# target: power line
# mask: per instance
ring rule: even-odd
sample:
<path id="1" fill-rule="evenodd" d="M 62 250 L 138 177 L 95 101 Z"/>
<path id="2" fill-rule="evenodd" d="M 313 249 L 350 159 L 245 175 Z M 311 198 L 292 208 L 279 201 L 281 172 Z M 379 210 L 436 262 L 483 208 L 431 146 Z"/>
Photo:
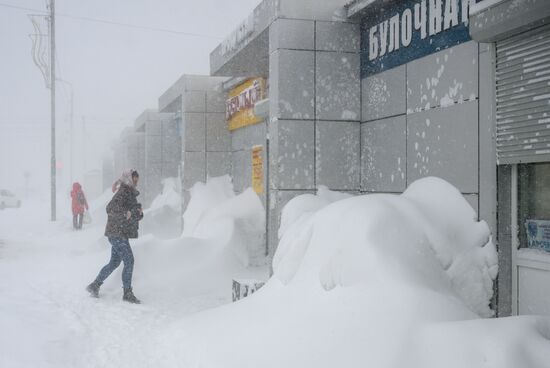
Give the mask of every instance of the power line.
<path id="1" fill-rule="evenodd" d="M 0 122 L 0 127 L 19 126 L 41 126 L 48 127 L 48 122 Z M 102 121 L 95 121 L 91 120 L 86 122 L 87 125 L 105 125 L 118 126 L 122 125 L 127 124 L 131 127 L 131 120 L 125 121 L 108 121 L 110 120 Z"/>
<path id="2" fill-rule="evenodd" d="M 60 17 L 89 22 L 100 23 L 110 25 L 136 29 L 167 33 L 175 34 L 184 36 L 204 38 L 219 40 L 223 40 L 223 37 L 197 33 L 193 33 L 163 28 L 154 27 L 142 25 L 126 23 L 117 22 L 103 19 L 79 16 L 69 14 L 59 13 L 56 12 L 56 16 Z M 0 6 L 3 7 L 33 12 L 37 12 L 44 15 L 50 14 L 42 10 L 13 5 L 12 4 L 0 3 Z"/>

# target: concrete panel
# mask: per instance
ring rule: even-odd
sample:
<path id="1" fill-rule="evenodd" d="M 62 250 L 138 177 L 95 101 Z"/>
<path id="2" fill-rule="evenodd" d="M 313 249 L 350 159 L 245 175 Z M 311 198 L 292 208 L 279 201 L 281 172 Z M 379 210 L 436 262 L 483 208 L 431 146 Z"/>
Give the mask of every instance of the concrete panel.
<path id="1" fill-rule="evenodd" d="M 406 120 L 405 115 L 399 116 L 362 124 L 361 129 L 362 148 L 361 169 L 361 189 L 365 191 L 382 192 L 403 192 L 406 188 Z"/>
<path id="2" fill-rule="evenodd" d="M 505 1 L 495 2 L 482 11 L 470 15 L 470 19 L 469 30 L 471 37 L 479 42 L 492 42 L 506 38 L 541 25 L 548 24 L 548 19 L 550 16 L 550 6 L 548 6 L 548 0 L 524 0 L 520 2 L 510 1 Z M 520 5 L 521 9 L 517 9 Z"/>
<path id="3" fill-rule="evenodd" d="M 175 83 L 176 90 L 195 91 L 215 91 L 219 87 L 221 83 L 228 78 L 222 77 L 214 77 L 206 75 L 183 75 L 178 82 Z M 181 85 L 177 86 L 179 82 Z"/>
<path id="4" fill-rule="evenodd" d="M 160 163 L 162 160 L 162 136 L 146 136 L 146 161 L 147 165 L 154 163 Z"/>
<path id="5" fill-rule="evenodd" d="M 182 98 L 183 112 L 206 112 L 206 92 L 200 91 L 188 91 L 183 93 Z"/>
<path id="6" fill-rule="evenodd" d="M 497 234 L 493 236 L 493 241 L 496 241 L 497 249 L 499 254 L 498 261 L 499 272 L 497 279 L 497 294 L 496 298 L 497 306 L 497 315 L 500 317 L 512 315 L 512 244 L 511 215 L 512 211 L 511 202 L 511 165 L 501 165 L 497 167 L 498 199 L 498 213 Z"/>
<path id="7" fill-rule="evenodd" d="M 330 22 L 318 21 L 316 24 L 316 50 L 321 51 L 349 52 L 358 53 L 360 49 L 360 28 L 359 24 L 339 22 Z"/>
<path id="8" fill-rule="evenodd" d="M 206 145 L 207 151 L 231 151 L 231 134 L 227 127 L 224 113 L 207 113 L 206 116 Z"/>
<path id="9" fill-rule="evenodd" d="M 128 135 L 128 145 L 129 149 L 137 149 L 137 148 L 139 144 L 140 135 L 144 133 L 132 133 Z"/>
<path id="10" fill-rule="evenodd" d="M 238 150 L 249 149 L 256 145 L 265 145 L 266 138 L 267 134 L 267 126 L 265 122 L 241 128 L 236 130 L 231 133 L 232 139 L 232 150 Z"/>
<path id="11" fill-rule="evenodd" d="M 138 147 L 138 153 L 137 151 L 138 159 L 138 160 L 136 168 L 137 169 L 141 172 L 143 172 L 146 165 L 145 162 L 145 145 L 143 144 Z"/>
<path id="12" fill-rule="evenodd" d="M 207 162 L 207 172 L 206 170 L 207 177 L 216 177 L 226 175 L 231 175 L 232 169 L 232 154 L 229 152 L 206 152 Z"/>
<path id="13" fill-rule="evenodd" d="M 231 132 L 231 139 L 232 149 L 233 151 L 242 150 L 247 146 L 248 135 L 245 129 L 247 128 L 240 128 L 242 129 L 238 129 Z"/>
<path id="14" fill-rule="evenodd" d="M 348 0 L 333 0 L 329 1 L 311 0 L 302 0 L 298 1 L 294 0 L 280 0 L 271 2 L 279 5 L 279 14 L 281 17 L 292 18 L 299 18 L 323 20 L 343 19 L 347 17 L 344 6 L 351 2 Z"/>
<path id="15" fill-rule="evenodd" d="M 187 190 L 191 188 L 196 182 L 206 182 L 206 152 L 184 152 L 182 178 L 183 176 L 183 187 Z"/>
<path id="16" fill-rule="evenodd" d="M 245 189 L 251 186 L 251 172 L 249 151 L 243 150 L 239 151 L 233 152 L 232 157 L 232 175 L 235 192 L 241 192 Z"/>
<path id="17" fill-rule="evenodd" d="M 159 110 L 163 113 L 167 113 L 174 114 L 179 113 L 184 110 L 183 109 L 182 98 L 181 93 L 177 98 L 173 100 L 165 106 L 161 108 L 161 101 L 159 98 Z"/>
<path id="18" fill-rule="evenodd" d="M 162 178 L 175 178 L 179 176 L 179 170 L 180 162 L 168 162 L 164 161 L 162 165 Z"/>
<path id="19" fill-rule="evenodd" d="M 161 135 L 162 133 L 162 125 L 161 121 L 159 121 L 149 120 L 145 122 L 145 131 L 147 135 Z"/>
<path id="20" fill-rule="evenodd" d="M 487 52 L 491 50 L 492 44 L 490 43 L 480 43 L 478 44 L 479 50 L 480 55 L 482 53 Z M 481 86 L 481 81 L 480 84 Z"/>
<path id="21" fill-rule="evenodd" d="M 425 176 L 438 176 L 448 181 L 457 187 L 462 193 L 478 193 L 478 105 L 476 101 L 444 107 L 408 115 L 407 150 L 407 179 L 408 183 Z"/>
<path id="22" fill-rule="evenodd" d="M 314 138 L 315 130 L 313 121 L 288 121 L 280 120 L 273 123 L 273 133 L 270 147 L 271 173 L 270 177 L 272 180 L 270 184 L 277 189 L 315 189 L 314 176 L 314 153 L 315 147 Z"/>
<path id="23" fill-rule="evenodd" d="M 380 119 L 406 113 L 406 66 L 403 65 L 369 77 L 362 80 L 362 121 L 367 121 Z"/>
<path id="24" fill-rule="evenodd" d="M 355 54 L 316 52 L 316 115 L 317 119 L 330 120 L 360 120 L 360 56 Z"/>
<path id="25" fill-rule="evenodd" d="M 407 65 L 407 111 L 411 112 L 423 110 L 438 106 L 447 106 L 454 103 L 477 99 L 478 92 L 478 43 L 471 41 L 413 61 Z"/>
<path id="26" fill-rule="evenodd" d="M 470 205 L 475 211 L 479 218 L 479 195 L 475 194 L 465 194 L 464 197 Z"/>
<path id="27" fill-rule="evenodd" d="M 270 55 L 270 117 L 281 119 L 314 119 L 314 51 L 277 50 Z"/>
<path id="28" fill-rule="evenodd" d="M 269 32 L 269 49 L 270 53 L 279 49 L 310 50 L 314 50 L 314 22 L 306 20 L 290 19 L 279 18 L 270 25 Z"/>
<path id="29" fill-rule="evenodd" d="M 179 137 L 163 137 L 162 148 L 162 158 L 163 162 L 179 162 L 181 159 L 181 141 Z"/>
<path id="30" fill-rule="evenodd" d="M 233 72 L 238 68 L 234 62 L 241 54 L 245 53 L 251 46 L 255 46 L 253 42 L 265 35 L 268 41 L 268 31 L 266 30 L 271 23 L 278 18 L 283 18 L 279 16 L 280 5 L 278 1 L 272 1 L 270 0 L 261 2 L 244 22 L 238 25 L 236 29 L 230 34 L 227 40 L 219 45 L 210 53 L 210 75 L 237 75 Z M 245 25 L 246 29 L 251 31 L 251 34 L 240 42 L 235 43 L 230 41 L 241 31 Z M 266 54 L 268 51 L 268 45 L 266 45 Z M 293 17 L 284 17 L 288 19 Z"/>
<path id="31" fill-rule="evenodd" d="M 160 194 L 162 187 L 161 181 L 162 175 L 162 166 L 159 162 L 159 164 L 151 164 L 147 165 L 145 173 L 146 173 L 146 177 L 147 197 L 148 200 L 153 200 L 156 195 Z"/>
<path id="32" fill-rule="evenodd" d="M 206 112 L 216 112 L 225 113 L 225 108 L 226 108 L 225 104 L 227 96 L 226 92 L 212 91 L 206 91 Z"/>
<path id="33" fill-rule="evenodd" d="M 182 133 L 183 149 L 185 151 L 206 151 L 206 117 L 204 113 L 183 113 Z"/>
<path id="34" fill-rule="evenodd" d="M 169 119 L 171 120 L 163 120 L 162 123 L 162 135 L 165 136 L 170 136 L 174 137 L 179 136 L 179 132 L 178 121 L 174 119 Z"/>
<path id="35" fill-rule="evenodd" d="M 340 190 L 359 190 L 360 182 L 360 122 L 337 122 L 317 121 L 316 126 L 316 186 L 325 185 L 331 189 Z"/>

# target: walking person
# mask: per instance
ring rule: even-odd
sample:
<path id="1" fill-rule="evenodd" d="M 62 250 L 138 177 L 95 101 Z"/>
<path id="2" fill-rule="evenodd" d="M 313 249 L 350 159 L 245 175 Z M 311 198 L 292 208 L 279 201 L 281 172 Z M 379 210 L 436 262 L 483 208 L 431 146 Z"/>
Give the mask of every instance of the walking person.
<path id="1" fill-rule="evenodd" d="M 73 223 L 73 229 L 78 230 L 82 229 L 82 227 L 84 212 L 88 210 L 88 204 L 80 183 L 76 182 L 73 184 L 73 188 L 71 192 L 72 203 Z"/>
<path id="2" fill-rule="evenodd" d="M 136 188 L 139 180 L 139 173 L 135 170 L 124 171 L 121 177 L 113 186 L 116 192 L 106 208 L 108 218 L 105 233 L 111 245 L 111 257 L 109 263 L 103 267 L 94 281 L 85 289 L 94 297 L 98 297 L 100 287 L 110 274 L 123 262 L 122 280 L 124 289 L 123 300 L 132 303 L 139 304 L 140 300 L 135 297 L 132 290 L 132 277 L 134 262 L 133 253 L 128 240 L 138 238 L 139 221 L 143 218 L 143 213 L 141 205 L 137 200 L 139 192 Z"/>

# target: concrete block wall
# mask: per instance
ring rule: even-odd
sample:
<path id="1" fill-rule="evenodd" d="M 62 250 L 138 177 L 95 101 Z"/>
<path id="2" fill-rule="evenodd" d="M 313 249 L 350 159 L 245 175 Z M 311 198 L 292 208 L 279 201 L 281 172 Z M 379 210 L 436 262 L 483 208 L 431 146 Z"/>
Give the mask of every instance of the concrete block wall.
<path id="1" fill-rule="evenodd" d="M 136 170 L 139 172 L 143 172 L 145 169 L 145 133 L 139 132 L 133 132 L 128 135 L 128 167 Z"/>
<path id="2" fill-rule="evenodd" d="M 156 196 L 162 191 L 162 181 L 164 178 L 174 176 L 174 170 L 169 165 L 173 166 L 174 158 L 167 153 L 170 152 L 170 145 L 180 148 L 178 141 L 171 143 L 168 134 L 178 134 L 167 130 L 163 135 L 163 125 L 170 124 L 174 120 L 174 115 L 170 113 L 159 113 L 154 110 L 145 110 L 136 120 L 136 126 L 140 126 L 143 131 L 140 145 L 143 149 L 144 167 L 137 170 L 141 173 L 140 184 L 141 200 L 144 206 L 148 207 Z M 175 171 L 177 177 L 177 168 Z"/>
<path id="3" fill-rule="evenodd" d="M 264 149 L 264 193 L 259 196 L 265 206 L 266 202 L 267 182 L 267 162 L 265 154 L 267 149 L 267 144 L 266 140 L 267 134 L 267 122 L 262 122 L 257 124 L 245 127 L 232 131 L 231 136 L 232 162 L 232 175 L 235 192 L 240 193 L 252 186 L 252 150 L 254 146 L 262 146 Z"/>
<path id="4" fill-rule="evenodd" d="M 171 150 L 165 154 L 175 157 L 173 170 L 180 170 L 183 195 L 182 211 L 184 211 L 190 199 L 189 191 L 196 182 L 205 182 L 210 177 L 231 174 L 231 137 L 229 132 L 226 128 L 225 115 L 225 94 L 221 88 L 221 83 L 228 78 L 219 77 L 184 75 L 159 98 L 159 110 L 163 112 L 171 112 L 176 113 L 180 120 L 179 127 L 167 125 L 163 127 L 163 132 L 180 129 L 181 141 L 179 148 L 179 155 Z M 163 133 L 163 137 L 171 137 L 170 133 Z"/>
<path id="5" fill-rule="evenodd" d="M 127 167 L 126 160 L 127 155 L 126 151 L 127 151 L 126 147 L 122 139 L 119 139 L 114 149 L 114 177 L 113 182 L 120 177 L 120 175 L 125 168 Z"/>
<path id="6" fill-rule="evenodd" d="M 114 162 L 115 169 L 115 176 L 117 180 L 121 173 L 129 167 L 129 157 L 128 152 L 129 136 L 132 132 L 131 128 L 127 127 L 122 131 L 115 147 L 115 157 L 114 155 L 115 163 Z"/>
<path id="7" fill-rule="evenodd" d="M 268 254 L 273 256 L 278 240 L 277 233 L 280 221 L 280 213 L 285 204 L 296 195 L 313 192 L 318 186 L 323 185 L 335 190 L 357 192 L 360 188 L 360 121 L 361 111 L 360 59 L 359 55 L 360 39 L 359 25 L 353 23 L 281 18 L 273 22 L 269 30 L 270 119 L 268 124 L 270 165 L 268 210 Z"/>
<path id="8" fill-rule="evenodd" d="M 162 131 L 161 138 L 161 143 L 162 147 L 161 151 L 162 157 L 162 178 L 179 177 L 179 165 L 181 161 L 181 138 L 179 134 L 178 123 L 177 118 L 174 116 L 169 119 L 161 120 L 161 127 Z"/>
<path id="9" fill-rule="evenodd" d="M 476 211 L 494 229 L 496 218 L 492 208 L 496 208 L 495 200 L 490 198 L 494 193 L 496 163 L 491 161 L 494 137 L 491 131 L 492 121 L 490 115 L 492 99 L 489 95 L 491 66 L 486 46 L 470 41 L 454 47 L 429 55 L 406 64 L 369 77 L 362 80 L 361 155 L 361 190 L 365 192 L 381 192 L 400 193 L 415 180 L 427 176 L 438 176 L 450 182 L 458 188 Z"/>
<path id="10" fill-rule="evenodd" d="M 112 185 L 116 179 L 115 180 L 114 162 L 117 160 L 113 160 L 113 157 L 109 156 L 110 157 L 105 156 L 103 160 L 102 165 L 102 190 L 104 191 L 110 189 Z"/>
<path id="11" fill-rule="evenodd" d="M 421 58 L 362 80 L 361 153 L 361 191 L 366 192 L 400 193 L 415 180 L 427 176 L 438 176 L 450 182 L 458 188 L 481 219 L 487 221 L 495 241 L 497 232 L 497 182 L 494 116 L 494 48 L 490 45 L 471 41 Z M 500 245 L 496 245 L 504 256 L 500 257 L 497 302 L 500 315 L 508 315 L 511 295 L 511 279 L 507 244 Z"/>

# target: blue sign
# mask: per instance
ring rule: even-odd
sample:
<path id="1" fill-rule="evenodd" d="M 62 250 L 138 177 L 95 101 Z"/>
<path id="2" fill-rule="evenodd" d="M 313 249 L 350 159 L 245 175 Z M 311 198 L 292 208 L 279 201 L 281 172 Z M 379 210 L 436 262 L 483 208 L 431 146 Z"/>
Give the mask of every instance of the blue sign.
<path id="1" fill-rule="evenodd" d="M 550 221 L 542 220 L 527 220 L 525 225 L 527 232 L 527 241 L 528 248 L 544 250 L 550 252 Z"/>
<path id="2" fill-rule="evenodd" d="M 364 78 L 409 62 L 416 59 L 470 40 L 468 25 L 470 7 L 475 4 L 477 0 L 404 0 L 389 3 L 385 1 L 373 5 L 362 21 L 361 28 L 361 77 Z"/>

